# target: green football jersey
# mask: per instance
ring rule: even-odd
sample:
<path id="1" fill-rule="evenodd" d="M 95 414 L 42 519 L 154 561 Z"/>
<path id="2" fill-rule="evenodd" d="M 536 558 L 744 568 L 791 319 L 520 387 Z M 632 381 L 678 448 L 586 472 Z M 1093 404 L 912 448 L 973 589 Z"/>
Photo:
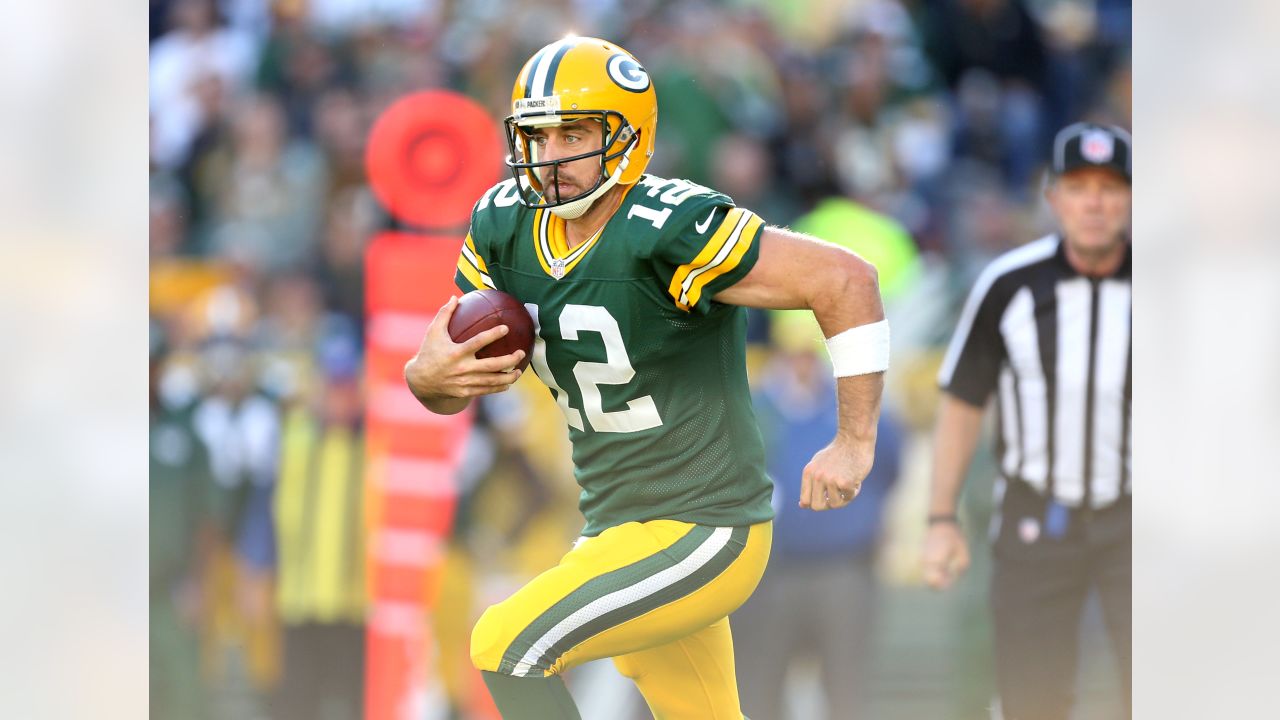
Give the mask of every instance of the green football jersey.
<path id="1" fill-rule="evenodd" d="M 456 283 L 464 292 L 492 286 L 523 301 L 538 326 L 531 366 L 549 388 L 567 420 L 586 536 L 625 522 L 664 518 L 717 526 L 740 526 L 771 519 L 772 484 L 766 475 L 762 441 L 752 409 L 745 364 L 745 309 L 713 301 L 713 295 L 744 277 L 756 262 L 763 221 L 725 196 L 687 181 L 645 176 L 627 192 L 616 212 L 595 236 L 569 252 L 563 220 L 547 210 L 533 210 L 519 203 L 514 179 L 497 184 L 477 202 L 459 259 Z"/>

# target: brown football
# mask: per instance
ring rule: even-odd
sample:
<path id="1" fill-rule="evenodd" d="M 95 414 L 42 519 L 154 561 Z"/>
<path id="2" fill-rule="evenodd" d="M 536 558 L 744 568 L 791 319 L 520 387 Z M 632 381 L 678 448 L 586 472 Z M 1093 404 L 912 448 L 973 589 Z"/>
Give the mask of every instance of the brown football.
<path id="1" fill-rule="evenodd" d="M 518 349 L 523 350 L 525 355 L 515 368 L 522 370 L 526 368 L 529 362 L 534 342 L 534 328 L 532 319 L 525 307 L 513 296 L 495 289 L 482 289 L 464 294 L 460 299 L 448 325 L 448 331 L 454 342 L 460 343 L 490 328 L 505 324 L 509 329 L 508 334 L 480 349 L 476 354 L 477 358 L 495 357 L 509 354 Z"/>

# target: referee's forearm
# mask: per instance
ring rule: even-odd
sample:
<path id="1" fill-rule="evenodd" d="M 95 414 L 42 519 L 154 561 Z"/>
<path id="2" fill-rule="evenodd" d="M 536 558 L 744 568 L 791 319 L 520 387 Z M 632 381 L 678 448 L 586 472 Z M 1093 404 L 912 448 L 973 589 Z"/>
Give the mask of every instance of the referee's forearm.
<path id="1" fill-rule="evenodd" d="M 961 488 L 979 439 L 984 408 L 976 407 L 943 392 L 940 401 L 934 443 L 933 473 L 929 506 L 929 515 L 944 515 L 956 513 Z"/>

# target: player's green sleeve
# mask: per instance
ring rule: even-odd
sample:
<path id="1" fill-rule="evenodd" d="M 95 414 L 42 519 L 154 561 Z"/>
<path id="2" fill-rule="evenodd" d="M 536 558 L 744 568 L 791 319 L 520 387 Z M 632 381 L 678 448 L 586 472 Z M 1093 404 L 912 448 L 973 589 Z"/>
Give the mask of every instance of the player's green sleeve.
<path id="1" fill-rule="evenodd" d="M 494 288 L 495 284 L 489 274 L 487 264 L 478 249 L 472 235 L 468 233 L 461 247 L 455 275 L 455 283 L 462 292 L 468 292 L 485 288 Z"/>
<path id="2" fill-rule="evenodd" d="M 759 256 L 759 237 L 764 225 L 763 220 L 749 210 L 722 204 L 704 208 L 700 215 L 686 216 L 688 222 L 677 225 L 664 234 L 653 254 L 656 269 L 672 300 L 679 309 L 706 314 L 712 309 L 712 297 L 720 291 L 733 285 L 751 270 Z"/>

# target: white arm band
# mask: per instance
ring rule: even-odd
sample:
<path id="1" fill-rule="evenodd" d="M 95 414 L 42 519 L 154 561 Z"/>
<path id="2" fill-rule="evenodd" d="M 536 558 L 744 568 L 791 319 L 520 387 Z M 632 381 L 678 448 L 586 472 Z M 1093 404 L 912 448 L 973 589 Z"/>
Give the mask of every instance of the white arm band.
<path id="1" fill-rule="evenodd" d="M 845 377 L 886 371 L 889 365 L 890 345 L 890 333 L 888 321 L 883 320 L 874 323 L 853 327 L 825 340 L 835 377 Z"/>

